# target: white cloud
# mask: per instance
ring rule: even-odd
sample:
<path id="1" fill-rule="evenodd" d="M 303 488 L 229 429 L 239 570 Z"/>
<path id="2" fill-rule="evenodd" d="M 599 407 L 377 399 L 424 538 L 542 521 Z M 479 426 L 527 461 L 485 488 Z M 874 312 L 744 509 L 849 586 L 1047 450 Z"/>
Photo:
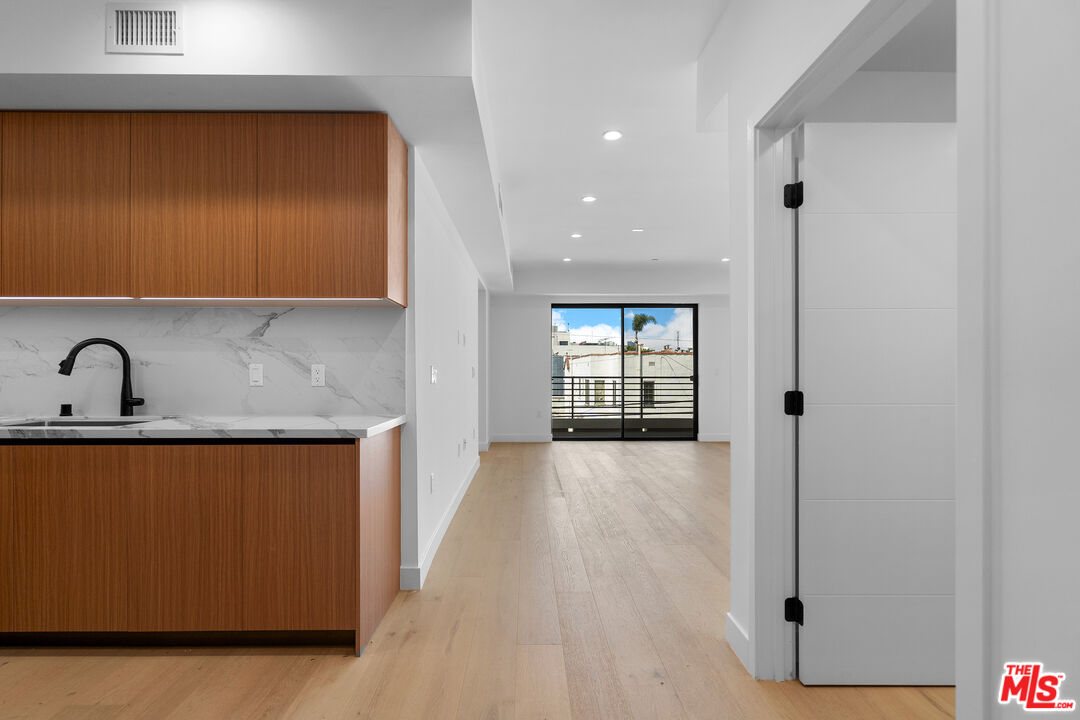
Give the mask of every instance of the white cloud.
<path id="1" fill-rule="evenodd" d="M 676 308 L 669 322 L 665 324 L 653 323 L 646 325 L 639 334 L 642 346 L 659 351 L 666 346 L 674 348 L 678 346 L 685 350 L 693 347 L 693 308 Z M 576 327 L 569 330 L 571 343 L 584 343 L 619 342 L 621 329 L 608 324 L 601 324 Z M 567 330 L 567 322 L 560 311 L 552 310 L 552 324 L 559 326 L 560 330 Z M 626 332 L 626 342 L 633 342 L 633 334 L 628 322 Z M 635 313 L 627 312 L 625 318 L 631 321 Z"/>
<path id="2" fill-rule="evenodd" d="M 639 334 L 643 346 L 655 350 L 663 349 L 664 345 L 670 345 L 673 349 L 677 346 L 686 349 L 693 347 L 693 308 L 676 308 L 670 321 L 666 324 L 649 324 Z M 632 337 L 632 333 L 628 333 L 628 338 Z"/>
<path id="3" fill-rule="evenodd" d="M 620 338 L 620 329 L 607 324 L 596 324 L 598 325 L 576 327 L 570 330 L 570 343 L 582 343 L 586 342 L 595 343 L 611 341 L 618 343 Z"/>

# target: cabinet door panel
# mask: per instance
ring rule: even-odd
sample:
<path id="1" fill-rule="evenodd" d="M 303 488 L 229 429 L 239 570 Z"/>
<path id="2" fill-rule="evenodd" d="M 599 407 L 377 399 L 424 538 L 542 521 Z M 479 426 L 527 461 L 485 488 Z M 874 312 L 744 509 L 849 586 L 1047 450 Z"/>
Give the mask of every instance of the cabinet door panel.
<path id="1" fill-rule="evenodd" d="M 358 617 L 357 628 L 357 644 L 366 644 L 400 589 L 400 427 L 369 438 L 357 440 L 359 462 L 357 510 L 357 565 L 358 569 L 357 598 Z"/>
<path id="2" fill-rule="evenodd" d="M 408 147 L 392 122 L 388 122 L 387 153 L 387 170 L 388 174 L 387 191 L 388 224 L 387 239 L 387 297 L 403 307 L 407 307 L 408 301 Z"/>
<path id="3" fill-rule="evenodd" d="M 323 298 L 338 297 L 379 298 L 387 295 L 387 129 L 389 121 L 385 115 L 316 113 L 306 114 L 271 113 L 258 115 L 259 230 L 259 296 Z"/>
<path id="4" fill-rule="evenodd" d="M 139 631 L 237 630 L 242 628 L 241 605 L 241 448 L 227 445 L 150 445 L 132 447 L 132 514 L 130 630 Z"/>
<path id="5" fill-rule="evenodd" d="M 6 113 L 3 119 L 0 176 L 0 293 L 9 296 L 131 296 L 130 267 L 130 116 L 125 113 Z"/>
<path id="6" fill-rule="evenodd" d="M 355 628 L 355 545 L 356 457 L 354 445 L 255 445 L 243 447 L 243 584 L 244 630 L 346 630 Z"/>
<path id="7" fill-rule="evenodd" d="M 211 113 L 137 113 L 132 116 L 132 231 L 133 271 L 137 294 L 141 297 L 252 297 L 256 296 L 256 116 L 252 114 Z"/>
<path id="8" fill-rule="evenodd" d="M 127 448 L 123 446 L 11 446 L 14 519 L 14 631 L 126 631 L 129 584 L 127 547 L 131 518 L 124 510 L 130 495 Z"/>
<path id="9" fill-rule="evenodd" d="M 14 620 L 14 503 L 14 484 L 12 472 L 10 447 L 0 446 L 0 632 L 12 631 Z"/>

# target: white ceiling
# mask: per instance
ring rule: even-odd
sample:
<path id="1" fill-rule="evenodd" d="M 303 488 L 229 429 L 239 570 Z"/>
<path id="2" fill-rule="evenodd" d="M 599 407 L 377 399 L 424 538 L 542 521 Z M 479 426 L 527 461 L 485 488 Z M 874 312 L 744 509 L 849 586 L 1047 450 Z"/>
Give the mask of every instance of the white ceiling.
<path id="1" fill-rule="evenodd" d="M 635 280 L 623 290 L 649 292 L 641 286 L 642 269 L 678 278 L 679 270 L 712 266 L 726 277 L 726 266 L 719 261 L 727 252 L 725 135 L 698 132 L 696 125 L 696 58 L 726 5 L 726 0 L 598 0 L 586 3 L 570 1 L 473 0 L 474 77 L 488 152 L 503 201 L 503 217 L 514 274 L 528 275 L 530 290 L 543 283 L 545 272 L 558 287 L 563 257 L 571 257 L 584 285 L 573 292 L 589 292 L 586 267 L 609 276 L 625 271 Z M 624 132 L 622 140 L 609 143 L 600 136 L 611 128 Z M 579 199 L 589 193 L 599 200 L 587 206 Z"/>

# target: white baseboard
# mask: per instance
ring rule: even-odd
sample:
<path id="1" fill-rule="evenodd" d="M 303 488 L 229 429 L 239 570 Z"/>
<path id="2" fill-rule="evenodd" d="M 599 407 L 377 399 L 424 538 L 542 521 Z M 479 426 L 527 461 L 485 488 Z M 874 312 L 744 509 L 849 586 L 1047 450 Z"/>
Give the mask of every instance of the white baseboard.
<path id="1" fill-rule="evenodd" d="M 730 442 L 730 434 L 710 433 L 699 433 L 697 438 L 699 442 Z"/>
<path id="2" fill-rule="evenodd" d="M 422 587 L 438 549 L 461 502 L 480 466 L 480 460 L 478 457 L 474 464 L 467 474 L 454 496 L 452 501 L 444 513 L 422 556 L 418 567 L 411 567 L 401 566 L 400 571 L 400 588 L 404 590 L 418 590 Z"/>
<path id="3" fill-rule="evenodd" d="M 481 443 L 479 449 L 480 452 L 488 452 L 490 448 L 490 442 L 485 442 L 487 443 Z"/>
<path id="4" fill-rule="evenodd" d="M 538 443 L 551 442 L 552 438 L 551 433 L 545 434 L 519 434 L 497 435 L 492 436 L 492 443 L 504 442 L 511 443 L 515 442 L 522 443 L 527 443 L 534 442 Z"/>
<path id="5" fill-rule="evenodd" d="M 747 670 L 752 676 L 753 672 L 750 667 L 749 658 L 750 641 L 747 633 L 729 611 L 726 615 L 725 634 L 728 644 Z"/>

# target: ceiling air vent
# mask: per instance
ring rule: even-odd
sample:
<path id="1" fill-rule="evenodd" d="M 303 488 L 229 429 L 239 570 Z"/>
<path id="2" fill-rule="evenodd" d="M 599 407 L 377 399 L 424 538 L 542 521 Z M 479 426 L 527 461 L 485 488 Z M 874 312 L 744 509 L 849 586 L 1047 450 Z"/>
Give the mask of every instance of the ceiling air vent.
<path id="1" fill-rule="evenodd" d="M 106 53 L 183 55 L 183 6 L 175 3 L 109 3 L 106 7 Z"/>

